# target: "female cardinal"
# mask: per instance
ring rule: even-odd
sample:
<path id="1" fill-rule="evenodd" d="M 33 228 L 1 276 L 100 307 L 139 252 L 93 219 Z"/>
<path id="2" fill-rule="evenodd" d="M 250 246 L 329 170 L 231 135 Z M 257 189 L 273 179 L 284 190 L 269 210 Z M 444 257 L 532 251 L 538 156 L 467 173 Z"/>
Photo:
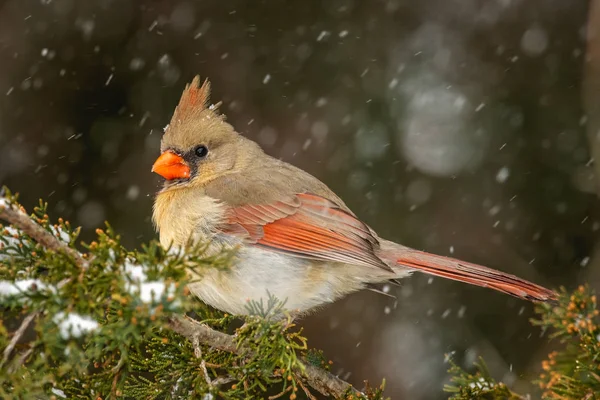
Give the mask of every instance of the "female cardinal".
<path id="1" fill-rule="evenodd" d="M 521 298 L 536 301 L 547 301 L 555 298 L 554 292 L 514 276 L 474 264 L 415 250 L 381 238 L 368 226 L 359 220 L 337 195 L 315 177 L 291 165 L 266 155 L 256 143 L 238 134 L 217 111 L 217 106 L 208 106 L 210 84 L 197 76 L 186 88 L 162 139 L 161 153 L 151 170 L 167 179 L 155 200 L 153 218 L 163 246 L 185 246 L 191 241 L 211 242 L 214 249 L 225 247 L 238 247 L 233 265 L 229 269 L 204 271 L 191 286 L 189 290 L 211 306 L 232 314 L 246 314 L 248 300 L 260 300 L 271 294 L 286 302 L 286 308 L 301 313 L 372 284 L 402 278 L 416 271 L 494 289 Z"/>

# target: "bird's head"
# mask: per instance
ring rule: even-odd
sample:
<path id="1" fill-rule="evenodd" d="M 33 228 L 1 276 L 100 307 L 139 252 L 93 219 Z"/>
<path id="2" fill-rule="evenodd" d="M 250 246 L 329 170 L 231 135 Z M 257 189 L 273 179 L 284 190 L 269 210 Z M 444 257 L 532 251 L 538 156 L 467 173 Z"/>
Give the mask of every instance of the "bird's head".
<path id="1" fill-rule="evenodd" d="M 200 78 L 196 75 L 191 84 L 187 85 L 184 91 L 170 123 L 166 128 L 161 143 L 161 153 L 151 170 L 165 178 L 165 189 L 187 186 L 201 186 L 218 177 L 234 172 L 239 172 L 251 165 L 253 158 L 259 155 L 262 151 L 257 144 L 245 138 L 236 132 L 232 126 L 225 121 L 225 116 L 218 112 L 219 104 L 209 106 L 210 84 L 207 80 L 200 85 Z"/>

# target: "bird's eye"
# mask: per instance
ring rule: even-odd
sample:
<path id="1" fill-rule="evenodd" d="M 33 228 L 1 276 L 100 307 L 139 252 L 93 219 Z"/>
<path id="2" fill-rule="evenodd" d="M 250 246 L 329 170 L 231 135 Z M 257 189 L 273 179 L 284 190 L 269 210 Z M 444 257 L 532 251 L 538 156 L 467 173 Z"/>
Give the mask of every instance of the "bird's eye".
<path id="1" fill-rule="evenodd" d="M 194 151 L 196 156 L 199 158 L 205 158 L 208 154 L 208 149 L 206 146 L 202 145 L 196 147 Z"/>

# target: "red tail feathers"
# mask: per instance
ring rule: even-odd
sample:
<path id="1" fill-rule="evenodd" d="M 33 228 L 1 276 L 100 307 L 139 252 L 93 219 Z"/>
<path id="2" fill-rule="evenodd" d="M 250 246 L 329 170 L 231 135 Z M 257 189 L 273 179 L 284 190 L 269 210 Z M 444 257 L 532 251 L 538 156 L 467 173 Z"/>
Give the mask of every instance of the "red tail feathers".
<path id="1" fill-rule="evenodd" d="M 467 283 L 483 287 L 488 287 L 496 290 L 516 297 L 533 301 L 549 301 L 554 300 L 558 297 L 555 292 L 515 276 L 478 265 L 446 257 L 431 254 L 410 249 L 405 253 L 400 255 L 396 262 L 400 265 L 431 275 Z"/>

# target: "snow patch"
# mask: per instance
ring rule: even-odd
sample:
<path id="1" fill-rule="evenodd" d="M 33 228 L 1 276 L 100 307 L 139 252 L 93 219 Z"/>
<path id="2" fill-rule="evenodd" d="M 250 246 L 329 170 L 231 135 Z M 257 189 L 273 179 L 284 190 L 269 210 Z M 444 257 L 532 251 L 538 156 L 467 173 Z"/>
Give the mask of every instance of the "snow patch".
<path id="1" fill-rule="evenodd" d="M 124 268 L 125 272 L 129 277 L 132 280 L 136 282 L 145 282 L 147 281 L 147 277 L 142 266 L 140 265 L 134 264 L 129 261 L 128 260 L 125 264 Z"/>
<path id="2" fill-rule="evenodd" d="M 164 294 L 173 294 L 174 292 L 171 284 L 167 289 L 165 283 L 156 281 L 154 282 L 150 282 L 144 283 L 140 285 L 139 295 L 141 300 L 146 303 L 149 303 L 153 301 L 153 299 L 158 299 L 162 298 Z"/>
<path id="3" fill-rule="evenodd" d="M 62 241 L 66 243 L 70 243 L 71 239 L 70 235 L 66 231 L 59 227 L 51 226 L 50 227 L 53 235 L 60 239 Z"/>
<path id="4" fill-rule="evenodd" d="M 58 325 L 61 337 L 64 339 L 68 339 L 72 337 L 76 338 L 93 331 L 99 328 L 99 324 L 89 316 L 85 316 L 75 313 L 65 314 L 63 311 L 54 315 L 53 321 Z"/>
<path id="5" fill-rule="evenodd" d="M 27 280 L 7 281 L 0 281 L 0 297 L 15 296 L 23 293 L 30 292 L 50 290 L 54 293 L 57 291 L 52 287 L 39 280 L 35 279 L 25 279 Z"/>
<path id="6" fill-rule="evenodd" d="M 55 395 L 61 398 L 67 398 L 66 394 L 62 390 L 55 388 L 51 388 L 51 392 Z"/>
<path id="7" fill-rule="evenodd" d="M 8 249 L 5 247 L 11 247 L 18 246 L 19 242 L 15 237 L 20 236 L 22 232 L 12 227 L 8 226 L 4 226 L 0 231 L 0 236 L 3 240 L 0 240 L 0 249 L 5 254 L 0 254 L 0 260 L 13 256 L 17 256 L 20 254 L 14 249 Z M 6 231 L 6 235 L 2 234 Z"/>
<path id="8" fill-rule="evenodd" d="M 175 287 L 172 283 L 168 285 L 164 282 L 156 281 L 149 281 L 144 269 L 141 265 L 136 265 L 129 261 L 127 261 L 124 267 L 125 271 L 131 282 L 130 284 L 126 285 L 126 290 L 131 294 L 138 295 L 141 301 L 145 303 L 151 303 L 159 300 L 164 296 L 172 296 L 175 292 Z"/>

